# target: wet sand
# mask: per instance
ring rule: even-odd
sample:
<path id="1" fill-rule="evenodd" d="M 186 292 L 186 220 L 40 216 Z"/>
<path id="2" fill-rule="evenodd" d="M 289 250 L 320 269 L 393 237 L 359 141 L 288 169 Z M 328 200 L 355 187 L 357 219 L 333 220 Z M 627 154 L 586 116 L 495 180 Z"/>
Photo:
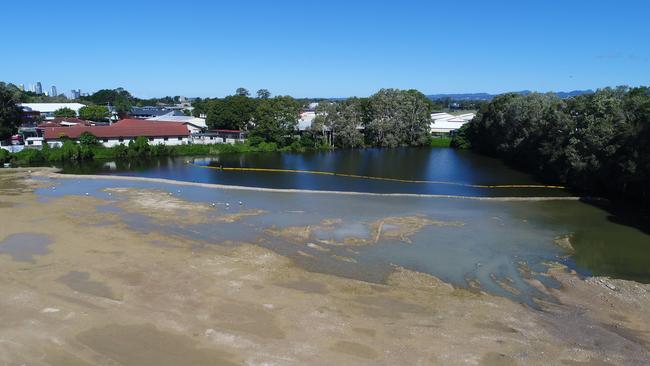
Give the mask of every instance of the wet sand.
<path id="1" fill-rule="evenodd" d="M 307 271 L 285 257 L 249 242 L 234 246 L 211 245 L 168 233 L 135 231 L 123 222 L 119 213 L 107 213 L 97 208 L 107 202 L 97 197 L 66 196 L 40 201 L 32 189 L 43 182 L 30 180 L 26 170 L 0 172 L 0 241 L 26 234 L 48 237 L 47 249 L 31 253 L 29 261 L 19 260 L 10 254 L 0 252 L 0 365 L 61 365 L 377 365 L 414 364 L 431 365 L 646 365 L 650 359 L 650 286 L 628 281 L 597 277 L 582 279 L 556 264 L 547 274 L 562 285 L 555 290 L 532 278 L 530 284 L 558 300 L 539 303 L 541 310 L 475 289 L 459 289 L 432 276 L 396 267 L 384 285 Z M 195 212 L 177 198 L 165 214 L 151 213 L 153 220 L 201 220 L 201 212 Z M 422 225 L 439 224 L 421 220 L 398 231 L 399 220 L 388 221 L 386 232 L 379 222 L 373 234 L 387 232 L 405 240 Z M 137 199 L 146 203 L 152 192 L 140 191 Z M 124 207 L 147 213 L 133 200 Z M 221 224 L 236 225 L 236 219 Z"/>

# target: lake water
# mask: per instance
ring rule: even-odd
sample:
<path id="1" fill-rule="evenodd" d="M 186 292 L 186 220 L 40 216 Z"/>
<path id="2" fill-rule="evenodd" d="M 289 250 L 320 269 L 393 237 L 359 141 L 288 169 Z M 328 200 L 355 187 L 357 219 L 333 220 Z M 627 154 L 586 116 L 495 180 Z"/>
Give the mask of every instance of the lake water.
<path id="1" fill-rule="evenodd" d="M 68 165 L 63 167 L 66 173 L 129 175 L 170 179 L 195 182 L 270 188 L 345 191 L 384 193 L 413 193 L 480 196 L 533 196 L 568 195 L 562 190 L 527 188 L 489 189 L 473 187 L 469 185 L 536 185 L 540 184 L 531 176 L 509 168 L 498 160 L 478 155 L 471 152 L 444 148 L 398 148 L 394 149 L 364 149 L 301 153 L 260 153 L 228 154 L 207 158 L 191 158 L 183 157 L 155 159 L 137 162 L 98 162 L 80 165 Z M 254 168 L 328 172 L 340 174 L 352 174 L 366 177 L 424 181 L 430 183 L 413 183 L 317 174 L 278 172 L 240 171 L 226 171 L 214 169 L 206 169 L 199 166 L 235 168 Z"/>
<path id="2" fill-rule="evenodd" d="M 536 278 L 550 286 L 555 285 L 543 273 L 548 262 L 560 262 L 584 275 L 606 275 L 650 283 L 650 237 L 646 219 L 631 211 L 621 211 L 579 201 L 481 201 L 459 198 L 441 198 L 410 196 L 377 196 L 225 190 L 200 187 L 183 187 L 181 194 L 173 184 L 100 180 L 63 180 L 55 190 L 39 189 L 43 197 L 89 193 L 116 203 L 119 197 L 109 197 L 103 190 L 108 187 L 139 187 L 165 190 L 192 202 L 231 202 L 233 213 L 243 208 L 234 203 L 243 200 L 243 207 L 265 210 L 265 215 L 248 217 L 230 224 L 162 225 L 141 215 L 124 212 L 123 219 L 135 230 L 159 230 L 214 244 L 230 241 L 254 242 L 290 257 L 310 270 L 381 282 L 395 265 L 431 274 L 458 286 L 478 286 L 484 290 L 532 304 L 531 299 L 544 297 L 525 281 L 528 277 Z M 419 193 L 461 196 L 565 197 L 571 195 L 563 190 L 539 188 L 481 188 L 470 185 L 540 185 L 533 177 L 514 170 L 495 160 L 464 151 L 444 149 L 376 149 L 300 154 L 225 154 L 215 158 L 171 158 L 138 163 L 109 163 L 64 167 L 67 173 L 93 173 L 162 178 L 184 181 L 258 187 L 384 193 Z M 376 244 L 358 247 L 321 244 L 352 237 L 368 238 L 371 234 L 372 223 L 390 217 L 417 217 L 444 222 L 460 222 L 462 226 L 426 226 L 408 238 L 408 242 L 387 238 L 378 240 Z M 366 176 L 444 182 L 455 184 L 398 182 L 317 174 L 218 170 L 206 166 L 322 171 Z M 329 228 L 314 230 L 302 245 L 266 234 L 268 229 L 307 226 L 318 227 L 325 220 L 340 220 Z M 556 238 L 569 235 L 575 251 L 571 254 L 556 244 Z M 120 212 L 116 204 L 109 204 L 99 209 Z"/>

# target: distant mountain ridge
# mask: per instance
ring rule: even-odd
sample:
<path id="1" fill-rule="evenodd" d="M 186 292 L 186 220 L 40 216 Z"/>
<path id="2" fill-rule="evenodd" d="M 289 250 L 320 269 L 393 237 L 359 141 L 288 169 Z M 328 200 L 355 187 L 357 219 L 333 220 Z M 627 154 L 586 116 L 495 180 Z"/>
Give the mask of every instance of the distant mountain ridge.
<path id="1" fill-rule="evenodd" d="M 488 101 L 500 94 L 478 93 L 460 93 L 458 94 L 437 94 L 427 95 L 428 98 L 432 100 L 436 100 L 448 98 L 453 100 L 478 101 Z M 564 99 L 580 95 L 587 94 L 591 94 L 595 92 L 590 89 L 585 90 L 577 90 L 566 92 L 554 92 L 559 98 Z M 533 91 L 527 90 L 515 92 L 514 93 L 523 95 L 527 95 L 533 93 Z"/>

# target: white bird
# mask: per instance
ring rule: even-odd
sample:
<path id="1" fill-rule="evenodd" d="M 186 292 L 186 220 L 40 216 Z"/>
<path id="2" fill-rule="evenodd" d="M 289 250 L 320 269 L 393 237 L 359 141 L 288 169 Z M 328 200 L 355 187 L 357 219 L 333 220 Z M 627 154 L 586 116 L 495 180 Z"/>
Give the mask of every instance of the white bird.
<path id="1" fill-rule="evenodd" d="M 177 193 L 181 193 L 180 189 L 179 191 L 178 189 Z"/>
<path id="2" fill-rule="evenodd" d="M 84 194 L 87 196 L 90 194 L 87 192 Z"/>
<path id="3" fill-rule="evenodd" d="M 238 202 L 239 205 L 243 205 L 243 202 L 241 201 Z"/>
<path id="4" fill-rule="evenodd" d="M 228 203 L 226 203 L 225 206 L 228 207 L 231 205 Z"/>
<path id="5" fill-rule="evenodd" d="M 215 203 L 211 203 L 211 206 L 214 207 L 217 205 Z"/>

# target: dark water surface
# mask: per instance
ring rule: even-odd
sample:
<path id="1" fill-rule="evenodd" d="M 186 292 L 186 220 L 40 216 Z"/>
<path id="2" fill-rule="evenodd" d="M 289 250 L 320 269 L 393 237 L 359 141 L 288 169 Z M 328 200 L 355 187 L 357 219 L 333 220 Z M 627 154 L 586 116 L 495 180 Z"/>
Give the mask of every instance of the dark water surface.
<path id="1" fill-rule="evenodd" d="M 193 158 L 183 157 L 154 159 L 147 161 L 116 163 L 97 162 L 88 164 L 63 166 L 65 173 L 104 174 L 151 177 L 195 182 L 270 188 L 367 192 L 380 193 L 408 193 L 479 196 L 556 196 L 569 195 L 564 190 L 531 188 L 502 188 L 492 189 L 473 187 L 467 185 L 540 185 L 533 177 L 510 168 L 497 159 L 485 157 L 471 152 L 445 148 L 398 148 L 394 149 L 365 149 L 299 153 L 256 153 L 228 154 L 207 158 Z M 280 172 L 234 171 L 202 168 L 196 165 L 211 167 L 253 168 L 315 171 L 406 180 L 429 181 L 433 183 L 411 183 L 315 174 Z"/>
<path id="2" fill-rule="evenodd" d="M 310 269 L 378 281 L 392 264 L 432 274 L 457 285 L 465 285 L 475 280 L 490 292 L 506 294 L 497 284 L 499 278 L 505 278 L 526 297 L 534 292 L 520 275 L 522 263 L 536 271 L 543 271 L 543 262 L 559 260 L 584 275 L 601 275 L 650 282 L 650 230 L 634 211 L 621 215 L 594 205 L 578 201 L 501 202 L 417 197 L 349 196 L 241 191 L 225 191 L 197 188 L 183 188 L 183 197 L 195 201 L 243 201 L 270 214 L 244 219 L 237 230 L 216 225 L 197 226 L 185 231 L 188 236 L 207 241 L 237 240 L 251 241 L 270 226 L 316 225 L 323 219 L 340 218 L 345 222 L 337 229 L 338 235 L 363 234 L 368 230 L 367 222 L 389 216 L 424 215 L 432 219 L 465 222 L 462 228 L 428 227 L 414 236 L 411 244 L 382 243 L 359 249 L 359 253 L 341 252 L 336 254 L 354 257 L 356 264 L 339 262 L 308 248 L 300 248 L 319 259 L 315 260 L 296 255 L 296 246 L 268 238 L 265 245 L 283 254 L 291 256 Z M 210 158 L 168 158 L 135 163 L 98 163 L 90 165 L 63 167 L 66 173 L 104 174 L 160 178 L 196 182 L 257 187 L 386 193 L 418 193 L 463 196 L 509 196 L 528 197 L 569 196 L 569 192 L 559 189 L 531 188 L 479 188 L 464 185 L 541 185 L 533 177 L 510 168 L 499 161 L 469 152 L 442 148 L 386 149 L 340 150 L 331 152 L 226 154 Z M 443 181 L 455 184 L 407 183 L 314 174 L 209 170 L 195 165 L 321 171 L 411 180 Z M 43 190 L 42 195 L 80 194 L 89 187 L 101 196 L 101 188 L 115 186 L 153 186 L 145 183 L 108 181 L 84 181 L 79 184 L 67 182 L 54 192 Z M 571 256 L 553 242 L 563 235 L 570 235 L 574 251 Z M 134 220 L 134 226 L 143 227 L 143 220 Z M 155 185 L 173 191 L 173 186 Z"/>

